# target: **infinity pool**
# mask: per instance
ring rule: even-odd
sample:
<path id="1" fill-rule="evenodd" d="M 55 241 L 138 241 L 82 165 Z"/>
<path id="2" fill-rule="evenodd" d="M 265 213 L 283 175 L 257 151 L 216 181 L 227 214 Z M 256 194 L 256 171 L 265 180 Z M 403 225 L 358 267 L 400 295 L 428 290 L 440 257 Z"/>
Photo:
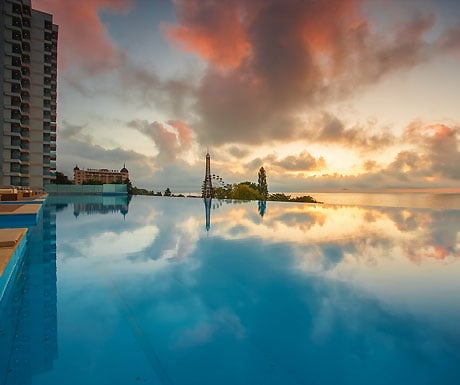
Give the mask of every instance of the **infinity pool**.
<path id="1" fill-rule="evenodd" d="M 50 197 L 36 226 L 31 227 L 28 250 L 17 278 L 0 306 L 0 384 L 66 385 L 79 384 L 192 384 L 202 385 L 379 384 L 460 385 L 460 210 L 407 208 L 244 202 L 212 202 L 207 205 L 200 199 L 136 197 L 129 203 L 123 198 L 82 197 Z"/>

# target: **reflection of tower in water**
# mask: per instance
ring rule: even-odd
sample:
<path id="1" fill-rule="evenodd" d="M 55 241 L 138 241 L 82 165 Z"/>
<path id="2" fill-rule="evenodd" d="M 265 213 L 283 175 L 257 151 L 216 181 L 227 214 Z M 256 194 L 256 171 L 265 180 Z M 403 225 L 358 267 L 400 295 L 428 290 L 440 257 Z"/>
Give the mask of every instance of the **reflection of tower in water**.
<path id="1" fill-rule="evenodd" d="M 205 208 L 206 222 L 206 230 L 209 231 L 210 229 L 210 214 L 212 198 L 212 187 L 210 167 L 210 155 L 207 151 L 206 158 L 205 177 L 203 185 L 202 196 L 204 199 Z"/>
<path id="2" fill-rule="evenodd" d="M 206 231 L 209 231 L 210 229 L 210 218 L 211 206 L 212 198 L 204 198 L 205 211 L 206 223 Z"/>

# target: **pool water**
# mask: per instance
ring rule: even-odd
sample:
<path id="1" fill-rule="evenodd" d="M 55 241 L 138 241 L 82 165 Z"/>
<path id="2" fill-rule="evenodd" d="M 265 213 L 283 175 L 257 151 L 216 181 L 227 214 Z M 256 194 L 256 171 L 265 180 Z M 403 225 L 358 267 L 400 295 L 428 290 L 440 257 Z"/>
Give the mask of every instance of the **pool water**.
<path id="1" fill-rule="evenodd" d="M 421 384 L 458 385 L 460 381 L 460 210 L 392 207 L 213 201 L 205 203 L 202 199 L 135 197 L 129 202 L 123 198 L 50 196 L 38 224 L 30 229 L 29 246 L 18 275 L 0 306 L 0 384 L 200 384 Z"/>

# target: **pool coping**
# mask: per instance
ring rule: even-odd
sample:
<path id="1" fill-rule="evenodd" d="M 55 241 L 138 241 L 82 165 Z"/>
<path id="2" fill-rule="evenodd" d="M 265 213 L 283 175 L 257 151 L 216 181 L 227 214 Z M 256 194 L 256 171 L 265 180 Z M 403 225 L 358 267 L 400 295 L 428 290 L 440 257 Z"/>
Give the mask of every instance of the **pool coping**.
<path id="1" fill-rule="evenodd" d="M 0 246 L 0 303 L 2 303 L 3 298 L 7 290 L 9 282 L 15 277 L 18 268 L 27 248 L 28 234 L 29 233 L 27 228 L 13 228 L 9 229 L 0 229 L 0 237 L 4 246 Z"/>

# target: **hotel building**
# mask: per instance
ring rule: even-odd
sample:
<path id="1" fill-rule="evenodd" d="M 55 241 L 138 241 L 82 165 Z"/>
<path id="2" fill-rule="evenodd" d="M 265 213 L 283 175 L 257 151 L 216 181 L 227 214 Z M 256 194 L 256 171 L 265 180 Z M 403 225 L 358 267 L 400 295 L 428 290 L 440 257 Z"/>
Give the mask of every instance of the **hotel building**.
<path id="1" fill-rule="evenodd" d="M 119 171 L 115 170 L 101 169 L 80 169 L 77 164 L 74 169 L 74 184 L 79 185 L 83 184 L 85 182 L 94 181 L 103 183 L 107 184 L 116 183 L 124 183 L 129 177 L 129 172 L 125 166 Z"/>
<path id="2" fill-rule="evenodd" d="M 1 18 L 0 25 L 0 76 L 2 80 L 0 87 L 0 118 L 2 122 L 2 128 L 0 132 L 0 156 L 2 160 L 0 171 L 0 186 L 28 186 L 34 188 L 41 188 L 55 179 L 56 165 L 57 52 L 58 26 L 54 24 L 52 15 L 31 9 L 31 0 L 0 0 Z"/>

